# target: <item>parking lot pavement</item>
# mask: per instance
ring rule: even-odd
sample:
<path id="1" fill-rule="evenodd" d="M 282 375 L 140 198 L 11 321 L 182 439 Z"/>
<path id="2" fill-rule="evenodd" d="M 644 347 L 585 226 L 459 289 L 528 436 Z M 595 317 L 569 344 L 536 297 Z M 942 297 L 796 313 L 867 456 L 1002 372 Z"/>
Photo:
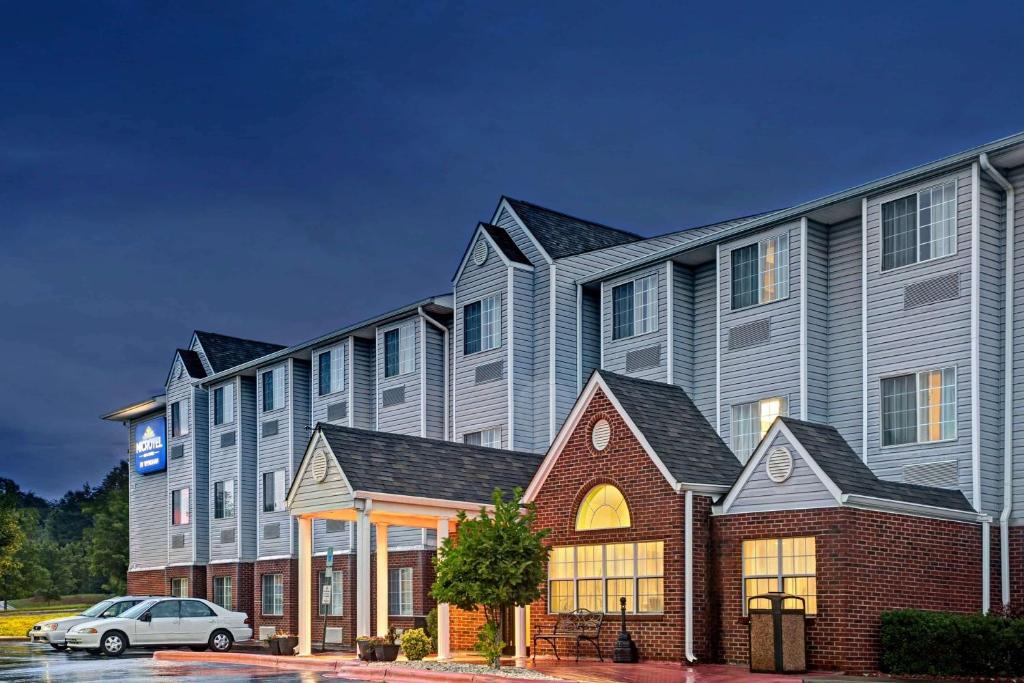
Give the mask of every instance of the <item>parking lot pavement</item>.
<path id="1" fill-rule="evenodd" d="M 0 681 L 7 683 L 139 683 L 165 679 L 170 683 L 221 683 L 317 683 L 328 680 L 337 681 L 312 672 L 282 672 L 255 667 L 154 661 L 148 650 L 130 651 L 118 658 L 97 657 L 82 653 L 57 652 L 47 645 L 16 641 L 0 641 Z"/>

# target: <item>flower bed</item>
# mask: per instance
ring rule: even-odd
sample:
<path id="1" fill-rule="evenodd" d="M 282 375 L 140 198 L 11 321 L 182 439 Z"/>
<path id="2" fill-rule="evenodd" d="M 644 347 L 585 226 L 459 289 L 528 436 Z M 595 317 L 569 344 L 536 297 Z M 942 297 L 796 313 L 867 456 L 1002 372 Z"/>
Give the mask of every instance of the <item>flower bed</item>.
<path id="1" fill-rule="evenodd" d="M 425 661 L 398 661 L 385 663 L 379 662 L 368 663 L 369 667 L 382 667 L 403 668 L 450 673 L 497 676 L 512 678 L 539 680 L 561 680 L 536 671 L 531 669 L 512 667 L 504 667 L 500 669 L 496 669 L 483 665 L 466 663 Z"/>

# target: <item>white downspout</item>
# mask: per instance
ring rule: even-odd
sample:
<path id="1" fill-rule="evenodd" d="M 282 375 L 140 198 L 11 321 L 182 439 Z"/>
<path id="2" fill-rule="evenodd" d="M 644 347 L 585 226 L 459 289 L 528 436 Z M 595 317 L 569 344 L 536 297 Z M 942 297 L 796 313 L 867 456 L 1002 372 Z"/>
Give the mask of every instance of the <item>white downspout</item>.
<path id="1" fill-rule="evenodd" d="M 448 328 L 427 314 L 422 307 L 418 307 L 418 313 L 422 319 L 440 330 L 443 336 L 443 348 L 444 398 L 444 440 L 450 440 L 449 423 L 450 380 L 449 377 L 449 353 L 454 351 L 449 346 L 449 332 Z M 426 357 L 425 350 L 426 347 L 424 343 L 424 358 Z"/>
<path id="2" fill-rule="evenodd" d="M 693 529 L 693 494 L 692 490 L 686 490 L 684 501 L 684 579 L 685 609 L 685 655 L 687 662 L 695 662 L 696 658 L 693 652 L 693 543 L 692 535 Z"/>
<path id="3" fill-rule="evenodd" d="M 1004 460 L 1003 505 L 999 520 L 1000 530 L 1000 558 L 1001 600 L 1004 607 L 1010 604 L 1009 524 L 1013 506 L 1013 430 L 1014 388 L 1013 384 L 1014 358 L 1014 296 L 1015 290 L 1014 271 L 1015 223 L 1015 188 L 991 163 L 984 152 L 979 158 L 980 165 L 991 178 L 1002 187 L 1006 196 L 1006 237 L 1004 333 L 1004 373 L 1003 442 Z"/>

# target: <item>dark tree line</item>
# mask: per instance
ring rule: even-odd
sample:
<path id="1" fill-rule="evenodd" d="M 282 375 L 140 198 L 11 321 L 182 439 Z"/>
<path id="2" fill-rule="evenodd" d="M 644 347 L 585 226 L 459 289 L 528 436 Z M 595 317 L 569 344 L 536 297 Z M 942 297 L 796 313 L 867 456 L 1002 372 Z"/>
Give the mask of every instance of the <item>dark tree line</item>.
<path id="1" fill-rule="evenodd" d="M 128 464 L 123 461 L 107 473 L 99 488 L 86 484 L 80 489 L 68 492 L 58 501 L 48 501 L 30 492 L 23 492 L 14 480 L 0 478 L 0 600 L 39 596 L 54 599 L 62 595 L 103 592 L 124 593 L 128 561 Z"/>

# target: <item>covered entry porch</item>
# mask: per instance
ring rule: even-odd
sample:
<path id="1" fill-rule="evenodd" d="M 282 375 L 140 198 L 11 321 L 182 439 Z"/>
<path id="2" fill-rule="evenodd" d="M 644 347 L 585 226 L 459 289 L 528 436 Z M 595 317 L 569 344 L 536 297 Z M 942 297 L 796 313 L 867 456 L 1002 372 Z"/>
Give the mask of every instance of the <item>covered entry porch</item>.
<path id="1" fill-rule="evenodd" d="M 311 655 L 314 601 L 313 580 L 313 519 L 327 519 L 353 523 L 355 532 L 355 635 L 385 635 L 389 625 L 388 529 L 396 526 L 435 530 L 438 549 L 455 530 L 455 519 L 461 510 L 472 516 L 489 507 L 490 495 L 496 487 L 507 491 L 528 484 L 540 461 L 540 455 L 499 451 L 470 445 L 319 424 L 313 433 L 285 502 L 298 524 L 298 654 Z M 438 659 L 451 657 L 450 608 L 438 603 Z M 526 609 L 517 609 L 515 616 L 516 660 L 526 661 Z"/>

